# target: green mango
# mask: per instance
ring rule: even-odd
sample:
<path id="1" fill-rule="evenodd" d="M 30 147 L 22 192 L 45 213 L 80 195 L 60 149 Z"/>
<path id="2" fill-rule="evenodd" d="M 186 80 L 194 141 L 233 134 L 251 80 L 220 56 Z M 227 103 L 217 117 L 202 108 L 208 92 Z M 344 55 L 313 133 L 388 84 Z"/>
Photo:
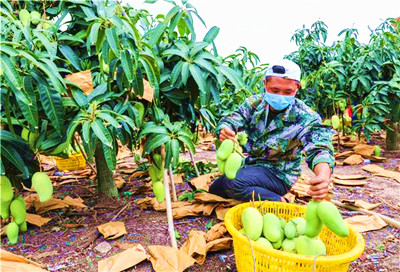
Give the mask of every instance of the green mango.
<path id="1" fill-rule="evenodd" d="M 217 158 L 217 163 L 218 169 L 221 174 L 224 174 L 225 172 L 225 163 L 226 161 L 221 160 Z"/>
<path id="2" fill-rule="evenodd" d="M 18 224 L 13 221 L 14 222 L 10 222 L 6 227 L 6 233 L 8 241 L 8 244 L 13 245 L 17 244 L 18 242 L 18 238 L 19 228 Z"/>
<path id="3" fill-rule="evenodd" d="M 296 227 L 297 236 L 304 235 L 306 225 L 306 221 L 305 219 L 301 217 L 298 217 L 291 220 L 295 225 Z"/>
<path id="4" fill-rule="evenodd" d="M 255 241 L 261 236 L 263 229 L 263 217 L 259 211 L 256 208 L 252 207 L 248 207 L 243 210 L 243 211 L 241 215 L 241 220 L 243 227 L 244 231 L 250 238 L 251 239 Z"/>
<path id="5" fill-rule="evenodd" d="M 323 225 L 319 217 L 317 212 L 318 208 L 320 202 L 314 201 L 311 200 L 307 205 L 305 215 L 306 223 L 305 230 L 304 234 L 310 238 L 312 238 L 318 236 L 321 231 Z"/>
<path id="6" fill-rule="evenodd" d="M 14 218 L 14 221 L 19 225 L 23 223 L 26 219 L 26 208 L 24 202 L 16 198 L 16 199 L 13 200 L 10 205 L 10 210 L 11 214 Z"/>
<path id="7" fill-rule="evenodd" d="M 39 196 L 40 202 L 45 202 L 49 201 L 52 197 L 53 193 L 53 186 L 51 181 L 47 174 L 44 172 L 37 172 L 33 174 L 32 179 L 32 188 L 37 192 Z"/>
<path id="8" fill-rule="evenodd" d="M 235 179 L 237 173 L 240 168 L 241 168 L 243 160 L 242 156 L 235 152 L 228 157 L 228 158 L 225 163 L 225 174 L 228 179 Z"/>
<path id="9" fill-rule="evenodd" d="M 282 241 L 282 245 L 281 246 L 283 251 L 291 253 L 297 253 L 296 248 L 296 243 L 298 238 L 291 239 L 287 238 Z"/>
<path id="10" fill-rule="evenodd" d="M 223 160 L 227 160 L 228 158 L 232 153 L 233 152 L 235 143 L 231 140 L 229 139 L 225 139 L 221 144 L 218 149 L 216 153 L 218 159 Z"/>
<path id="11" fill-rule="evenodd" d="M 346 237 L 349 235 L 349 231 L 347 226 L 340 212 L 336 206 L 332 203 L 328 201 L 321 201 L 318 206 L 317 211 L 317 213 L 322 223 L 328 227 L 328 229 L 329 229 L 337 235 L 341 237 Z"/>
<path id="12" fill-rule="evenodd" d="M 259 237 L 256 241 L 256 243 L 258 243 L 262 245 L 262 246 L 268 248 L 272 248 L 270 249 L 274 248 L 270 241 L 267 239 L 263 237 Z"/>
<path id="13" fill-rule="evenodd" d="M 285 225 L 284 229 L 284 233 L 287 238 L 292 239 L 298 236 L 296 225 L 291 221 L 290 221 Z"/>
<path id="14" fill-rule="evenodd" d="M 30 25 L 31 15 L 28 10 L 24 9 L 21 9 L 19 12 L 19 16 L 20 22 L 21 22 L 23 26 L 27 26 Z"/>
<path id="15" fill-rule="evenodd" d="M 153 192 L 156 198 L 157 202 L 161 203 L 164 202 L 165 196 L 164 186 L 163 182 L 159 181 L 152 184 L 153 188 Z"/>
<path id="16" fill-rule="evenodd" d="M 41 14 L 39 12 L 35 11 L 31 11 L 30 16 L 31 14 L 31 23 L 35 25 L 36 25 L 40 22 L 41 16 Z"/>
<path id="17" fill-rule="evenodd" d="M 374 148 L 374 156 L 380 157 L 381 155 L 381 147 L 379 145 L 375 145 Z"/>
<path id="18" fill-rule="evenodd" d="M 270 213 L 267 213 L 263 215 L 263 235 L 271 242 L 278 242 L 278 241 L 283 239 L 283 231 L 281 231 L 281 223 L 279 218 L 274 214 Z"/>

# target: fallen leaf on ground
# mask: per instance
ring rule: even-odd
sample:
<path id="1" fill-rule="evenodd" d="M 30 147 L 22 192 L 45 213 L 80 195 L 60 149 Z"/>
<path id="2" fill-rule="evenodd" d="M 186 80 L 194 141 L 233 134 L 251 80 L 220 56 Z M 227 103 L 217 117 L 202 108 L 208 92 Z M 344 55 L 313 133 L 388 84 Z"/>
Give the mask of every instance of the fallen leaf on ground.
<path id="1" fill-rule="evenodd" d="M 208 192 L 210 184 L 212 183 L 216 174 L 217 173 L 209 173 L 207 174 L 201 175 L 198 177 L 193 178 L 189 181 L 196 189 L 200 189 L 204 190 Z"/>
<path id="2" fill-rule="evenodd" d="M 176 248 L 169 247 L 165 246 L 153 245 L 148 247 L 149 253 L 151 257 L 150 258 L 153 268 L 157 272 L 161 272 L 161 271 L 165 272 L 170 271 L 182 272 L 186 269 L 194 264 L 196 260 L 190 256 L 186 253 Z"/>
<path id="3" fill-rule="evenodd" d="M 39 198 L 37 194 L 36 196 L 38 197 L 32 202 L 35 209 L 38 214 L 41 214 L 51 210 L 61 209 L 69 206 L 67 205 L 69 204 L 64 203 L 64 201 L 60 199 L 52 198 L 48 201 L 43 203 L 39 201 Z"/>
<path id="4" fill-rule="evenodd" d="M 354 154 L 354 151 L 343 151 L 345 152 L 337 153 L 333 156 L 337 159 L 340 159 L 349 157 L 349 156 Z"/>
<path id="5" fill-rule="evenodd" d="M 76 228 L 83 227 L 84 225 L 80 223 L 67 223 L 63 224 L 64 227 L 69 228 Z"/>
<path id="6" fill-rule="evenodd" d="M 114 239 L 119 237 L 127 233 L 126 228 L 124 222 L 114 221 L 116 222 L 110 222 L 97 226 L 98 229 L 101 234 L 103 234 L 104 238 L 109 240 L 110 239 Z"/>
<path id="7" fill-rule="evenodd" d="M 114 179 L 114 183 L 115 185 L 118 189 L 123 188 L 121 187 L 125 184 L 125 180 L 123 178 L 119 177 L 115 177 Z"/>
<path id="8" fill-rule="evenodd" d="M 388 160 L 384 157 L 372 156 L 367 156 L 363 155 L 363 158 L 367 159 L 374 162 L 385 162 Z"/>
<path id="9" fill-rule="evenodd" d="M 359 186 L 367 184 L 367 181 L 363 180 L 345 180 L 334 178 L 331 180 L 336 184 L 348 186 Z"/>
<path id="10" fill-rule="evenodd" d="M 205 234 L 203 231 L 195 230 L 191 230 L 189 233 L 187 240 L 186 240 L 180 249 L 182 251 L 186 253 L 190 256 L 195 259 L 198 264 L 203 264 L 206 258 L 206 245 Z"/>
<path id="11" fill-rule="evenodd" d="M 372 155 L 374 152 L 374 146 L 369 145 L 365 144 L 359 144 L 353 147 L 354 152 L 360 155 L 365 156 L 372 156 Z"/>
<path id="12" fill-rule="evenodd" d="M 43 266 L 43 265 L 28 259 L 24 257 L 10 252 L 0 248 L 0 253 L 1 267 L 0 271 L 34 271 L 32 272 L 41 271 L 48 271 L 40 268 L 44 267 Z"/>
<path id="13" fill-rule="evenodd" d="M 83 205 L 84 200 L 79 197 L 75 198 L 69 197 L 71 196 L 66 196 L 63 200 L 63 202 L 69 206 L 75 207 L 78 208 L 87 208 L 87 207 L 84 203 Z"/>
<path id="14" fill-rule="evenodd" d="M 196 193 L 195 196 L 194 200 L 200 202 L 206 203 L 210 202 L 229 203 L 233 202 L 231 201 L 237 202 L 237 200 L 231 199 L 227 199 L 210 193 L 202 192 L 198 192 L 200 193 Z M 237 204 L 239 204 L 238 202 Z"/>
<path id="15" fill-rule="evenodd" d="M 354 206 L 364 208 L 364 209 L 371 210 L 381 205 L 381 203 L 376 203 L 372 204 L 364 201 L 365 200 L 342 200 L 343 203 L 348 203 Z"/>
<path id="16" fill-rule="evenodd" d="M 183 183 L 183 178 L 184 174 L 180 173 L 181 174 L 174 174 L 173 176 L 174 184 L 183 184 L 184 182 Z"/>
<path id="17" fill-rule="evenodd" d="M 338 179 L 345 180 L 350 180 L 363 179 L 367 178 L 367 176 L 359 174 L 347 175 L 338 174 L 334 174 L 333 176 Z"/>
<path id="18" fill-rule="evenodd" d="M 118 241 L 116 241 L 115 246 L 116 246 L 121 249 L 127 249 L 135 247 L 139 244 L 137 243 L 126 243 Z"/>
<path id="19" fill-rule="evenodd" d="M 139 243 L 137 246 L 127 249 L 113 256 L 99 261 L 98 266 L 98 272 L 117 272 L 125 270 L 149 258 L 149 256 L 143 247 Z"/>
<path id="20" fill-rule="evenodd" d="M 125 158 L 130 157 L 132 156 L 132 152 L 125 146 L 123 146 L 119 148 L 118 151 L 117 158 L 116 156 L 117 161 L 121 160 Z"/>
<path id="21" fill-rule="evenodd" d="M 363 163 L 363 158 L 362 156 L 357 154 L 354 154 L 350 156 L 343 161 L 343 164 L 353 165 L 357 165 Z"/>
<path id="22" fill-rule="evenodd" d="M 50 218 L 45 218 L 39 215 L 35 214 L 27 213 L 26 216 L 26 222 L 40 227 L 53 219 Z"/>
<path id="23" fill-rule="evenodd" d="M 400 183 L 400 172 L 393 171 L 387 170 L 380 166 L 375 164 L 370 164 L 362 167 L 363 170 L 369 172 L 374 175 L 390 178 L 391 178 L 395 180 Z"/>
<path id="24" fill-rule="evenodd" d="M 206 248 L 207 252 L 212 252 L 222 250 L 226 250 L 232 248 L 232 238 L 228 237 L 224 238 L 222 238 L 214 240 L 206 244 Z"/>
<path id="25" fill-rule="evenodd" d="M 207 243 L 211 241 L 215 240 L 222 237 L 227 231 L 224 222 L 221 222 L 216 224 L 209 229 L 205 235 L 205 238 Z"/>
<path id="26" fill-rule="evenodd" d="M 133 172 L 131 176 L 130 175 L 129 180 L 136 178 L 139 178 L 146 175 L 147 177 L 148 175 L 148 171 L 136 171 L 134 172 Z"/>
<path id="27" fill-rule="evenodd" d="M 387 223 L 377 215 L 359 215 L 351 217 L 345 219 L 345 221 L 353 226 L 357 231 L 361 232 L 365 232 L 374 230 L 378 230 L 388 225 L 387 224 Z"/>
<path id="28" fill-rule="evenodd" d="M 216 214 L 217 218 L 218 219 L 223 221 L 226 213 L 230 208 L 231 207 L 224 207 L 224 206 L 220 204 L 221 205 L 218 205 L 215 209 Z"/>

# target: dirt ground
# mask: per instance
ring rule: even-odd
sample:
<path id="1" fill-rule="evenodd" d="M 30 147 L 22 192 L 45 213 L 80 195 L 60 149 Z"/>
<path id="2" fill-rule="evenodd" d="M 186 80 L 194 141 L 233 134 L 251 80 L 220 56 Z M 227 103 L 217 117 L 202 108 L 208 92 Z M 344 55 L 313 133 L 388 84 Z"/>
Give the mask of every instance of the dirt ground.
<path id="1" fill-rule="evenodd" d="M 135 202 L 147 196 L 152 196 L 152 192 L 144 192 L 131 195 L 124 193 L 132 190 L 143 183 L 140 179 L 129 179 L 130 174 L 121 175 L 127 182 L 121 190 L 119 202 L 107 203 L 96 197 L 94 182 L 88 179 L 79 179 L 75 182 L 56 186 L 54 195 L 60 198 L 67 196 L 76 197 L 81 197 L 89 208 L 83 211 L 78 212 L 74 210 L 55 210 L 47 212 L 41 216 L 53 218 L 50 222 L 40 227 L 28 225 L 28 232 L 20 236 L 18 245 L 12 246 L 7 245 L 6 236 L 1 238 L 1 248 L 26 257 L 42 264 L 48 271 L 71 271 L 75 272 L 84 271 L 97 271 L 98 261 L 121 251 L 118 245 L 122 243 L 140 244 L 146 247 L 150 245 L 170 245 L 167 224 L 166 213 L 152 210 L 141 210 Z M 379 230 L 361 233 L 366 243 L 366 248 L 361 257 L 351 263 L 349 271 L 356 272 L 370 271 L 387 272 L 400 271 L 400 230 L 389 225 Z M 332 198 L 336 200 L 349 199 L 353 200 L 360 199 L 372 203 L 382 203 L 375 211 L 400 221 L 400 184 L 392 179 L 369 175 L 367 179 L 367 184 L 363 186 L 334 186 Z M 236 271 L 233 249 L 208 254 L 205 262 L 202 266 L 196 264 L 185 271 Z M 178 241 L 178 247 L 183 244 L 190 230 L 195 229 L 206 231 L 211 220 L 214 224 L 220 221 L 213 215 L 206 217 L 189 217 L 174 221 L 174 225 L 181 237 Z M 128 233 L 119 239 L 111 240 L 106 240 L 98 233 L 97 226 L 112 220 L 124 221 Z M 398 170 L 400 163 L 400 152 L 387 152 L 382 154 L 389 160 L 385 163 L 378 163 L 389 170 Z M 365 164 L 353 166 L 337 166 L 333 171 L 337 174 L 368 174 L 360 168 Z M 215 161 L 215 151 L 201 151 L 196 154 L 196 160 Z M 125 271 L 153 271 L 150 261 L 145 261 Z M 102 253 L 95 248 L 102 242 L 108 242 L 112 248 L 106 253 Z M 191 189 L 188 184 L 184 183 L 176 186 L 178 195 Z M 344 217 L 347 217 L 362 213 L 340 209 Z M 304 203 L 303 199 L 296 199 L 296 203 Z M 304 166 L 304 172 L 310 171 Z M 59 174 L 75 174 L 73 172 Z M 24 191 L 24 196 L 30 193 Z"/>

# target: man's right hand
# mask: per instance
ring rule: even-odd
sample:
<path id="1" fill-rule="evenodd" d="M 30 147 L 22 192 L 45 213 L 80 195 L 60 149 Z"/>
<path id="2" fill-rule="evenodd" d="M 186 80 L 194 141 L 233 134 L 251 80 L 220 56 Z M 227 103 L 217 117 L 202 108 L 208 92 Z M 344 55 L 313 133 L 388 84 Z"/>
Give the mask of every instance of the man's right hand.
<path id="1" fill-rule="evenodd" d="M 237 140 L 235 136 L 235 132 L 231 129 L 228 127 L 224 127 L 224 128 L 220 130 L 219 134 L 219 138 L 220 142 L 224 141 L 226 139 L 230 139 L 234 141 L 235 142 L 237 142 Z"/>

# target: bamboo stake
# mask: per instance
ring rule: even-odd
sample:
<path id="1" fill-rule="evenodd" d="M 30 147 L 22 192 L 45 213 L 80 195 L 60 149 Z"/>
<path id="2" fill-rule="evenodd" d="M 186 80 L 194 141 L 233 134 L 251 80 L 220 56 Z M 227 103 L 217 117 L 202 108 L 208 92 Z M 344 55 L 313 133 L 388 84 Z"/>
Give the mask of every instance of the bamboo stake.
<path id="1" fill-rule="evenodd" d="M 363 208 L 357 207 L 349 204 L 345 204 L 335 200 L 332 200 L 330 201 L 336 205 L 349 210 L 360 211 L 369 215 L 376 215 L 383 219 L 386 223 L 399 229 L 400 229 L 400 222 L 389 217 L 381 214 L 377 212 L 370 211 Z"/>
<path id="2" fill-rule="evenodd" d="M 173 202 L 177 202 L 178 201 L 175 187 L 173 175 L 171 165 L 169 168 L 169 176 L 171 184 L 172 191 L 173 201 Z"/>
<path id="3" fill-rule="evenodd" d="M 195 160 L 193 155 L 190 151 L 189 149 L 189 151 L 192 163 L 195 169 L 196 175 L 198 177 L 200 176 Z"/>
<path id="4" fill-rule="evenodd" d="M 162 162 L 163 176 L 164 189 L 165 195 L 166 209 L 167 213 L 168 229 L 170 236 L 171 241 L 171 245 L 173 248 L 177 248 L 177 243 L 175 237 L 174 225 L 173 220 L 172 212 L 171 199 L 169 187 L 168 169 L 167 171 L 165 168 L 165 146 L 163 145 L 162 144 L 161 149 Z"/>

